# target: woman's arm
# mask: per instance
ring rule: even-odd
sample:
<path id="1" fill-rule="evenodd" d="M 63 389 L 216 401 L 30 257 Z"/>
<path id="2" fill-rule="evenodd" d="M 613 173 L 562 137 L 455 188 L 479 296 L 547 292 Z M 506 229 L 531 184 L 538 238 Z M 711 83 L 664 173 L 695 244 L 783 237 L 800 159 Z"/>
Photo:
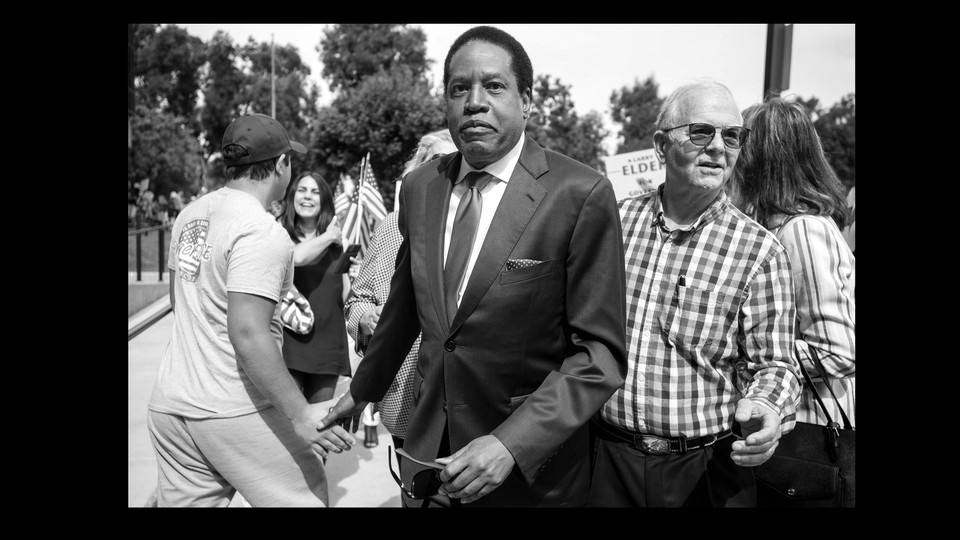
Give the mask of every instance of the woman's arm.
<path id="1" fill-rule="evenodd" d="M 789 220 L 778 235 L 790 258 L 795 286 L 795 299 L 798 316 L 797 344 L 804 367 L 814 380 L 820 380 L 808 350 L 815 347 L 828 376 L 841 378 L 855 374 L 855 261 L 839 230 L 829 218 L 805 216 Z"/>
<path id="2" fill-rule="evenodd" d="M 341 244 L 341 230 L 337 220 L 335 218 L 328 227 L 325 232 L 313 238 L 301 241 L 294 246 L 294 266 L 301 266 L 313 264 L 324 254 L 331 244 Z"/>

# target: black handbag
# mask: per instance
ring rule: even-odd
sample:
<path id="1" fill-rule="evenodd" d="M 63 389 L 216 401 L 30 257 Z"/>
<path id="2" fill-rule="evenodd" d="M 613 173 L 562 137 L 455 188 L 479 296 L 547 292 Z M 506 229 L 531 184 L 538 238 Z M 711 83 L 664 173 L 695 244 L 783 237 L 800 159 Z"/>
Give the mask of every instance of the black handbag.
<path id="1" fill-rule="evenodd" d="M 758 494 L 758 507 L 779 508 L 828 508 L 855 507 L 855 431 L 837 399 L 837 404 L 844 423 L 843 428 L 831 418 L 809 376 L 800 361 L 800 370 L 829 422 L 826 426 L 796 421 L 794 430 L 782 437 L 774 454 L 768 461 L 754 469 Z M 822 380 L 829 381 L 815 349 L 810 348 L 812 360 Z M 836 401 L 836 394 L 828 383 L 828 389 Z"/>

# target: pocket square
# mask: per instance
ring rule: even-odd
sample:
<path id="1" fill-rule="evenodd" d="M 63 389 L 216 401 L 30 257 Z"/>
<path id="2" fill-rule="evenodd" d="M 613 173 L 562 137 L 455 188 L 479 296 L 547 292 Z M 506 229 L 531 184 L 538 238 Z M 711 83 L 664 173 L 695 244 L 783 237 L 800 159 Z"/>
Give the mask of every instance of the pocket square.
<path id="1" fill-rule="evenodd" d="M 536 260 L 530 259 L 508 259 L 506 262 L 506 271 L 508 272 L 514 270 L 528 267 L 537 265 L 542 263 L 543 261 Z"/>

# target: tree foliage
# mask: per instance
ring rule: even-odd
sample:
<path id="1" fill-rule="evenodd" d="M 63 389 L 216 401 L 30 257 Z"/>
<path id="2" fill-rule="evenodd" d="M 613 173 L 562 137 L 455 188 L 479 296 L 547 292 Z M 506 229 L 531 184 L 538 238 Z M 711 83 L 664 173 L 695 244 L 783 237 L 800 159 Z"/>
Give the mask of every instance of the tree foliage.
<path id="1" fill-rule="evenodd" d="M 204 94 L 204 109 L 200 115 L 203 126 L 206 156 L 214 156 L 207 169 L 209 187 L 216 187 L 224 182 L 222 163 L 218 156 L 223 134 L 231 122 L 240 116 L 251 113 L 272 114 L 271 97 L 275 85 L 276 108 L 275 117 L 286 129 L 291 139 L 307 144 L 310 137 L 309 124 L 316 118 L 319 89 L 315 83 L 309 83 L 310 69 L 302 60 L 296 47 L 289 45 L 273 45 L 273 65 L 271 65 L 271 44 L 250 39 L 242 46 L 237 46 L 227 34 L 218 31 L 208 44 L 207 52 L 209 61 Z M 293 170 L 301 171 L 313 168 L 318 164 L 316 152 L 305 155 L 292 154 Z M 275 77 L 275 82 L 271 82 L 271 72 Z"/>
<path id="2" fill-rule="evenodd" d="M 841 97 L 840 101 L 834 104 L 828 109 L 824 109 L 815 95 L 808 99 L 797 96 L 796 100 L 806 108 L 820 138 L 821 144 L 829 162 L 847 189 L 855 186 L 855 94 L 851 93 Z"/>
<path id="3" fill-rule="evenodd" d="M 200 39 L 190 35 L 177 26 L 132 25 L 132 61 L 134 85 L 134 105 L 130 121 L 130 155 L 128 161 L 128 179 L 137 182 L 145 178 L 150 180 L 152 190 L 158 195 L 166 195 L 174 189 L 194 194 L 199 188 L 202 160 L 201 150 L 197 137 L 200 128 L 195 115 L 197 96 L 200 88 L 201 68 L 206 62 L 205 47 Z"/>
<path id="4" fill-rule="evenodd" d="M 310 71 L 295 47 L 281 44 L 273 47 L 276 79 L 276 116 L 292 138 L 308 146 L 308 156 L 293 155 L 294 171 L 315 170 L 334 183 L 341 173 L 357 177 L 359 161 L 369 152 L 372 168 L 388 208 L 392 206 L 394 182 L 423 134 L 446 126 L 441 90 L 435 93 L 428 78 L 431 63 L 426 57 L 426 36 L 420 28 L 399 24 L 333 24 L 319 34 L 317 52 L 324 65 L 322 74 L 335 96 L 330 106 L 318 108 L 320 89 L 309 81 Z M 229 124 L 240 115 L 255 112 L 271 114 L 271 44 L 250 39 L 244 44 L 235 43 L 229 35 L 219 31 L 207 44 L 176 26 L 133 24 L 128 33 L 132 85 L 130 181 L 150 178 L 159 195 L 176 188 L 195 193 L 201 183 L 212 189 L 223 183 L 223 163 L 217 158 L 223 133 Z M 526 130 L 538 143 L 602 170 L 603 140 L 606 135 L 600 115 L 594 111 L 582 116 L 576 113 L 569 86 L 548 75 L 538 75 L 533 90 L 533 108 Z M 653 76 L 611 93 L 611 118 L 621 125 L 617 154 L 651 147 L 656 115 L 663 100 Z M 816 97 L 804 102 L 812 113 L 824 147 L 839 176 L 849 187 L 855 183 L 855 101 L 852 93 L 828 109 L 822 109 Z"/>
<path id="5" fill-rule="evenodd" d="M 593 110 L 582 118 L 574 110 L 575 105 L 571 97 L 569 85 L 564 85 L 560 80 L 541 73 L 534 82 L 532 110 L 526 126 L 527 133 L 543 147 L 559 152 L 599 170 L 602 168 L 603 140 L 606 135 L 600 115 Z"/>
<path id="6" fill-rule="evenodd" d="M 231 122 L 236 118 L 242 98 L 241 93 L 246 83 L 246 75 L 235 65 L 239 53 L 236 46 L 228 34 L 218 30 L 207 45 L 207 52 L 209 63 L 205 81 L 204 106 L 200 116 L 204 134 L 205 154 L 209 156 L 219 151 L 223 134 Z"/>
<path id="7" fill-rule="evenodd" d="M 330 106 L 320 110 L 311 141 L 312 148 L 324 155 L 328 173 L 327 180 L 332 181 L 342 173 L 357 178 L 359 173 L 358 164 L 369 151 L 373 174 L 378 180 L 387 207 L 392 208 L 394 181 L 401 175 L 405 161 L 410 157 L 422 135 L 445 127 L 445 118 L 441 102 L 431 91 L 425 79 L 408 66 L 399 65 L 364 78 L 356 87 L 343 90 Z"/>
<path id="8" fill-rule="evenodd" d="M 635 81 L 632 88 L 624 87 L 612 93 L 610 99 L 612 119 L 623 127 L 618 135 L 622 139 L 617 148 L 617 154 L 653 148 L 653 134 L 656 130 L 655 122 L 660 107 L 665 99 L 658 97 L 658 86 L 652 75 L 642 82 Z"/>
<path id="9" fill-rule="evenodd" d="M 391 70 L 394 66 L 405 65 L 411 69 L 415 78 L 423 76 L 430 66 L 426 56 L 426 37 L 422 29 L 399 24 L 339 24 L 328 27 L 323 33 L 320 45 L 320 58 L 324 66 L 322 75 L 333 91 L 352 88 L 358 86 L 364 78 L 371 76 L 382 70 Z"/>
<path id="10" fill-rule="evenodd" d="M 134 73 L 136 92 L 136 101 L 152 109 L 157 109 L 181 117 L 192 120 L 200 84 L 200 69 L 206 62 L 205 47 L 200 39 L 190 35 L 182 28 L 171 25 L 161 28 L 157 25 L 139 24 L 134 29 L 135 54 Z"/>
<path id="11" fill-rule="evenodd" d="M 149 179 L 152 192 L 158 195 L 166 195 L 175 190 L 187 194 L 194 194 L 199 191 L 203 157 L 199 142 L 183 117 L 174 116 L 168 112 L 150 108 L 143 104 L 138 103 L 132 121 L 132 147 L 128 162 L 128 179 L 137 182 L 143 179 Z"/>
<path id="12" fill-rule="evenodd" d="M 320 96 L 315 84 L 309 84 L 310 68 L 303 63 L 296 47 L 291 45 L 275 46 L 273 53 L 274 61 L 276 108 L 275 118 L 283 125 L 291 139 L 305 143 L 309 140 L 308 124 L 317 114 L 316 99 Z M 256 42 L 251 38 L 241 51 L 242 58 L 250 64 L 246 84 L 240 97 L 239 114 L 259 113 L 271 115 L 271 43 Z M 300 156 L 294 153 L 293 170 L 303 170 L 314 166 L 314 155 Z"/>
<path id="13" fill-rule="evenodd" d="M 847 188 L 855 186 L 855 94 L 851 93 L 844 96 L 828 110 L 819 115 L 815 123 L 823 148 L 835 171 Z"/>
<path id="14" fill-rule="evenodd" d="M 426 55 L 425 35 L 421 29 L 391 24 L 333 24 L 322 33 L 319 50 L 324 67 L 322 75 L 337 95 L 330 106 L 320 109 L 311 133 L 310 148 L 318 154 L 318 170 L 332 183 L 343 173 L 358 178 L 360 161 L 369 151 L 372 170 L 388 208 L 392 207 L 394 184 L 422 135 L 444 127 L 445 121 L 441 101 L 432 92 L 427 76 L 429 65 Z"/>

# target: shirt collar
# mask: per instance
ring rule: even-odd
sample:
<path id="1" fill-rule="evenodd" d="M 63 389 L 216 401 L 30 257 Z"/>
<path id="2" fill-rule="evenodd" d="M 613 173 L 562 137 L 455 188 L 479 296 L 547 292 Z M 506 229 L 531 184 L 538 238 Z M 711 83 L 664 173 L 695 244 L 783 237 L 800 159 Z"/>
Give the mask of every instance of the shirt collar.
<path id="1" fill-rule="evenodd" d="M 514 147 L 503 157 L 499 160 L 481 169 L 475 169 L 466 161 L 461 152 L 461 164 L 458 177 L 455 183 L 460 183 L 467 174 L 473 171 L 482 170 L 491 174 L 502 182 L 507 183 L 519 161 L 519 159 L 525 139 L 525 135 L 521 135 L 520 139 Z"/>
<path id="2" fill-rule="evenodd" d="M 692 224 L 680 229 L 674 229 L 682 232 L 692 232 L 698 229 L 717 218 L 729 207 L 728 197 L 722 188 L 715 199 L 700 215 Z M 657 189 L 657 195 L 655 198 L 654 207 L 655 223 L 666 233 L 673 232 L 667 226 L 664 220 L 662 199 L 664 187 L 662 182 Z"/>

